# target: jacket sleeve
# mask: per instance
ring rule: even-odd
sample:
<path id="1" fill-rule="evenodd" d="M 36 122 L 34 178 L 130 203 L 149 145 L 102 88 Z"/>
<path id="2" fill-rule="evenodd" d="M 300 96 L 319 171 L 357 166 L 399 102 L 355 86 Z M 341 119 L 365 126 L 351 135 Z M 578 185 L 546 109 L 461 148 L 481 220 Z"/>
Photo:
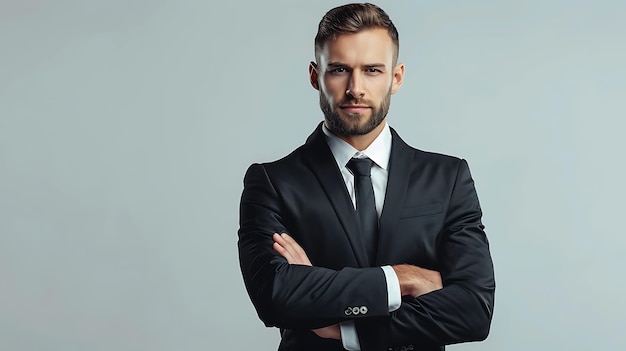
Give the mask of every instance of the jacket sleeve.
<path id="1" fill-rule="evenodd" d="M 437 250 L 439 266 L 444 288 L 415 298 L 404 298 L 401 307 L 387 316 L 365 320 L 356 321 L 357 330 L 360 338 L 362 350 L 377 349 L 374 345 L 395 348 L 404 346 L 409 350 L 411 345 L 443 345 L 463 342 L 484 340 L 489 332 L 494 303 L 495 285 L 493 267 L 488 243 L 481 220 L 482 214 L 472 178 L 466 160 L 461 160 L 458 165 L 456 180 L 450 197 L 445 219 L 444 230 L 438 235 Z"/>
<path id="2" fill-rule="evenodd" d="M 274 233 L 289 232 L 289 228 L 285 227 L 283 217 L 289 210 L 281 201 L 279 192 L 271 180 L 263 165 L 253 164 L 248 170 L 245 176 L 240 208 L 240 224 L 238 245 L 240 265 L 245 285 L 251 300 L 261 320 L 268 326 L 292 329 L 305 328 L 317 328 L 333 324 L 346 319 L 348 307 L 357 307 L 365 313 L 360 313 L 357 318 L 388 315 L 386 282 L 383 271 L 379 268 L 345 268 L 338 271 L 321 267 L 312 267 L 300 265 L 291 265 L 272 248 Z"/>

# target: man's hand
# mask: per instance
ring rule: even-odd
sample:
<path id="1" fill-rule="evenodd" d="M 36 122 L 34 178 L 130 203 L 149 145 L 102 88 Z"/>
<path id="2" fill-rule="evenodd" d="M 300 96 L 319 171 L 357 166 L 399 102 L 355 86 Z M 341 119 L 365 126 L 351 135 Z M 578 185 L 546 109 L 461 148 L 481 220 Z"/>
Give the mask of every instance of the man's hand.
<path id="1" fill-rule="evenodd" d="M 398 278 L 400 284 L 401 294 L 403 296 L 409 296 L 416 297 L 443 288 L 441 276 L 439 272 L 430 270 L 423 268 L 406 264 L 392 266 Z"/>
<path id="2" fill-rule="evenodd" d="M 442 288 L 442 280 L 439 272 L 430 270 L 423 268 L 406 264 L 392 266 L 397 276 L 400 283 L 401 295 L 416 297 Z M 274 241 L 273 247 L 279 254 L 286 258 L 289 264 L 296 264 L 308 266 L 312 266 L 310 261 L 304 250 L 295 240 L 285 233 L 280 234 L 276 233 L 272 236 Z M 327 327 L 311 330 L 317 335 L 322 338 L 327 338 L 341 340 L 341 333 L 339 324 L 335 324 Z"/>
<path id="3" fill-rule="evenodd" d="M 274 242 L 273 247 L 279 254 L 286 258 L 289 264 L 297 264 L 301 265 L 312 266 L 310 261 L 304 250 L 295 240 L 285 233 L 280 234 L 274 233 L 273 238 Z M 341 340 L 340 324 L 334 324 L 334 325 L 312 330 L 316 335 L 322 338 Z"/>
<path id="4" fill-rule="evenodd" d="M 279 254 L 286 258 L 289 264 L 297 264 L 301 265 L 312 266 L 311 262 L 305 252 L 299 244 L 292 238 L 288 234 L 284 233 L 280 234 L 274 233 L 273 238 L 274 242 L 273 247 Z"/>
<path id="5" fill-rule="evenodd" d="M 316 335 L 322 338 L 341 340 L 341 333 L 339 324 L 336 324 L 322 328 L 312 330 Z"/>

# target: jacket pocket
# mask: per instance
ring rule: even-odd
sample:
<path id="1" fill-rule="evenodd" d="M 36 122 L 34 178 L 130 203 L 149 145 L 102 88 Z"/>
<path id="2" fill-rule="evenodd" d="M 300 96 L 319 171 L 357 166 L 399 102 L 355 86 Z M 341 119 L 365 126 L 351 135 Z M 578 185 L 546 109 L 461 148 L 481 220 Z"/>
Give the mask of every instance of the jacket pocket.
<path id="1" fill-rule="evenodd" d="M 400 218 L 406 218 L 424 216 L 437 214 L 442 212 L 442 207 L 440 203 L 431 203 L 433 204 L 428 204 L 410 207 L 403 208 L 401 213 Z"/>

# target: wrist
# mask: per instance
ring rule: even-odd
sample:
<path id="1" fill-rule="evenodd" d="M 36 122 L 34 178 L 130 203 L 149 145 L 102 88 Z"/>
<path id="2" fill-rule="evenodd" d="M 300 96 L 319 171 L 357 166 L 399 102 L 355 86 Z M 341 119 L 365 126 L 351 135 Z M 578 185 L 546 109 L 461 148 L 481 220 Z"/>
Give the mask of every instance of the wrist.
<path id="1" fill-rule="evenodd" d="M 406 264 L 401 264 L 392 266 L 396 274 L 400 288 L 401 296 L 411 296 L 416 297 L 419 289 L 418 283 L 415 270 L 417 267 Z"/>
<path id="2" fill-rule="evenodd" d="M 400 289 L 401 296 L 404 296 L 408 294 L 408 290 L 407 277 L 404 267 L 403 266 L 405 265 L 393 265 L 392 268 L 396 274 L 396 275 Z"/>

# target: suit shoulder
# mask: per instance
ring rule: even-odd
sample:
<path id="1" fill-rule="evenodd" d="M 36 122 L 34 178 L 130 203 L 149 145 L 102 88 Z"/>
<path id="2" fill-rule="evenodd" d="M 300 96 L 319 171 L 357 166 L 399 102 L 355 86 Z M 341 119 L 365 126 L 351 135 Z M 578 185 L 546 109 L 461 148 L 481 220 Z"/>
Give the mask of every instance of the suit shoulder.
<path id="1" fill-rule="evenodd" d="M 463 161 L 460 157 L 434 152 L 421 150 L 419 149 L 413 148 L 415 154 L 415 158 L 417 158 L 428 161 L 437 162 L 448 164 L 457 164 Z"/>
<path id="2" fill-rule="evenodd" d="M 298 147 L 282 158 L 270 162 L 256 163 L 252 164 L 249 169 L 261 169 L 265 174 L 271 178 L 277 177 L 279 178 L 290 177 L 292 178 L 310 171 L 307 166 L 311 157 L 316 157 L 330 151 L 326 145 L 320 123 L 315 131 L 307 138 L 306 142 Z"/>
<path id="3" fill-rule="evenodd" d="M 468 163 L 465 159 L 450 155 L 414 149 L 414 165 L 420 169 L 424 170 L 425 169 L 436 170 L 442 174 L 446 174 L 457 177 L 467 174 L 471 176 L 470 169 Z"/>
<path id="4" fill-rule="evenodd" d="M 268 168 L 280 167 L 293 164 L 295 162 L 299 162 L 302 158 L 302 153 L 304 146 L 303 144 L 288 154 L 276 160 L 262 163 L 261 164 Z"/>
<path id="5" fill-rule="evenodd" d="M 272 161 L 260 162 L 256 162 L 249 166 L 248 170 L 250 171 L 251 169 L 260 168 L 265 170 L 265 172 L 272 172 L 275 170 L 280 170 L 286 167 L 293 167 L 298 164 L 302 162 L 302 153 L 304 146 L 303 144 L 288 154 L 276 160 Z"/>
<path id="6" fill-rule="evenodd" d="M 393 141 L 397 146 L 400 150 L 410 150 L 414 153 L 414 161 L 435 163 L 437 164 L 454 166 L 458 167 L 460 163 L 464 163 L 466 161 L 458 157 L 435 152 L 427 151 L 415 148 L 408 144 L 398 135 L 396 131 L 392 128 Z"/>
<path id="7" fill-rule="evenodd" d="M 459 157 L 445 154 L 417 149 L 418 148 L 409 147 L 413 152 L 413 162 L 414 166 L 420 169 L 436 169 L 443 173 L 441 174 L 457 174 L 467 172 L 469 172 L 469 166 L 466 160 Z"/>

